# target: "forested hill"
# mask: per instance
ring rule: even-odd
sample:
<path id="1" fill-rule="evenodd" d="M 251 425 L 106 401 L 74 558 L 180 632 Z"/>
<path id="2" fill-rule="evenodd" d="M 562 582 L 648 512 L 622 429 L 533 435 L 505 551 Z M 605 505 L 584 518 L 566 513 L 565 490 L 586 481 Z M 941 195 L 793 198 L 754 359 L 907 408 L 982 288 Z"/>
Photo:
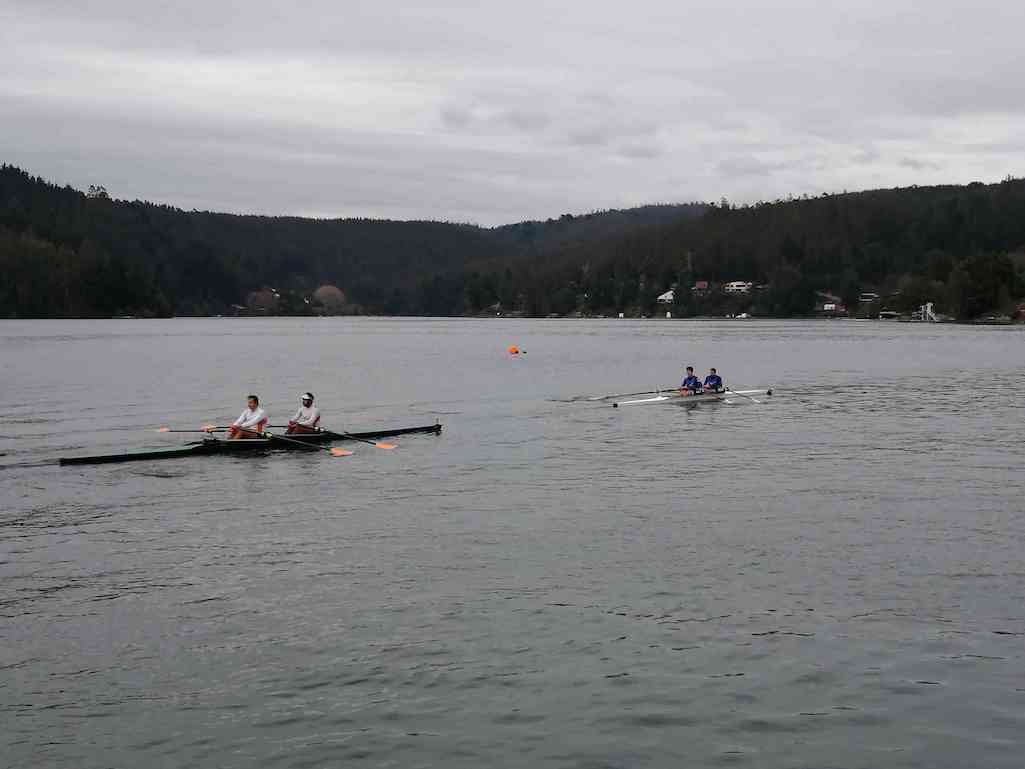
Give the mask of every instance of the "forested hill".
<path id="1" fill-rule="evenodd" d="M 707 203 L 649 205 L 623 210 L 611 210 L 580 216 L 565 214 L 558 218 L 544 221 L 526 221 L 494 228 L 491 232 L 502 241 L 511 245 L 519 252 L 546 253 L 573 243 L 587 243 L 620 235 L 642 227 L 662 225 L 699 216 L 707 210 Z"/>
<path id="2" fill-rule="evenodd" d="M 832 305 L 828 313 L 876 315 L 882 310 L 906 314 L 931 301 L 939 312 L 965 320 L 992 313 L 1015 315 L 1025 295 L 1025 180 L 1008 177 L 1002 183 L 893 189 L 819 196 L 736 207 L 725 201 L 708 209 L 702 217 L 637 229 L 623 236 L 584 246 L 568 245 L 520 267 L 523 279 L 501 280 L 488 273 L 470 280 L 470 295 L 482 294 L 483 305 L 498 291 L 525 297 L 525 309 L 534 316 L 572 312 L 645 314 L 669 309 L 677 316 L 749 313 L 777 317 L 805 316 Z M 723 291 L 723 285 L 734 280 L 752 284 L 749 291 L 734 294 Z M 656 298 L 671 287 L 676 289 L 672 306 L 656 305 Z M 858 301 L 863 294 L 879 296 L 874 302 Z"/>
<path id="3" fill-rule="evenodd" d="M 425 315 L 502 314 L 650 314 L 656 310 L 656 297 L 675 286 L 674 315 L 749 313 L 782 316 L 811 314 L 823 293 L 856 307 L 859 293 L 878 292 L 874 312 L 887 305 L 902 312 L 928 300 L 952 315 L 968 318 L 988 312 L 1010 312 L 1024 293 L 1022 254 L 1025 243 L 1025 180 L 1009 179 L 999 184 L 896 189 L 798 199 L 741 207 L 699 204 L 652 206 L 489 228 L 458 224 L 357 219 L 319 220 L 190 212 L 150 203 L 111 200 L 102 190 L 82 191 L 55 186 L 10 165 L 0 167 L 0 317 L 65 317 L 131 315 L 348 312 Z M 752 291 L 730 295 L 719 289 L 726 281 L 750 281 Z"/>
<path id="4" fill-rule="evenodd" d="M 509 267 L 551 248 L 613 236 L 653 223 L 701 214 L 704 205 L 654 206 L 533 222 L 492 229 L 440 222 L 355 219 L 321 220 L 189 212 L 167 206 L 110 199 L 103 191 L 89 195 L 68 187 L 58 187 L 7 164 L 0 171 L 0 317 L 68 317 L 120 315 L 225 314 L 240 310 L 290 314 L 325 310 L 306 303 L 320 285 L 338 286 L 346 297 L 334 310 L 383 314 L 453 315 L 466 311 L 461 297 L 438 293 L 437 285 L 456 285 L 472 264 Z"/>

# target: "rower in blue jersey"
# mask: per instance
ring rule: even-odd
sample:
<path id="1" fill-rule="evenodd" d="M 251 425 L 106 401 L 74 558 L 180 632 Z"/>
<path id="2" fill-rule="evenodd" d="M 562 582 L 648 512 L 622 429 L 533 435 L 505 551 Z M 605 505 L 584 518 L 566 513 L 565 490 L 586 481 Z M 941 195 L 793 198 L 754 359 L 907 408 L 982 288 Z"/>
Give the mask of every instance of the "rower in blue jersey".
<path id="1" fill-rule="evenodd" d="M 719 392 L 723 390 L 723 383 L 721 378 L 717 373 L 716 369 L 712 367 L 709 374 L 704 380 L 703 387 L 704 391 Z"/>
<path id="2" fill-rule="evenodd" d="M 686 375 L 680 386 L 680 390 L 686 394 L 698 394 L 702 389 L 702 384 L 700 379 L 696 377 L 692 366 L 686 366 Z"/>

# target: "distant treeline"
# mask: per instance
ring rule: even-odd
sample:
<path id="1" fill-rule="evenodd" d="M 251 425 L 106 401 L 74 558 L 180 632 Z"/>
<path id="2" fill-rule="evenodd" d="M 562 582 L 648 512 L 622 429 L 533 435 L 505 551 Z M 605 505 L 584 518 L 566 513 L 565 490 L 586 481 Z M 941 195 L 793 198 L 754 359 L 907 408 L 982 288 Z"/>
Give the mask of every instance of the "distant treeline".
<path id="1" fill-rule="evenodd" d="M 650 314 L 656 310 L 656 297 L 677 286 L 673 313 L 680 316 L 742 312 L 785 317 L 810 314 L 818 291 L 830 291 L 855 307 L 859 292 L 878 291 L 884 303 L 900 311 L 931 300 L 940 310 L 965 319 L 994 311 L 1009 312 L 1025 292 L 1022 250 L 1025 245 L 1025 180 L 1009 179 L 999 184 L 900 189 L 835 195 L 739 207 L 727 203 L 648 206 L 490 228 L 425 221 L 404 222 L 361 219 L 318 220 L 221 214 L 111 199 L 100 187 L 85 193 L 45 182 L 9 165 L 0 167 L 0 317 L 61 317 L 203 315 L 264 312 L 291 314 L 337 311 L 398 315 L 555 314 Z M 695 281 L 723 282 L 748 280 L 764 288 L 742 295 L 689 291 Z M 338 298 L 329 308 L 317 302 L 324 296 Z"/>
<path id="2" fill-rule="evenodd" d="M 671 287 L 676 288 L 672 310 L 676 316 L 736 314 L 742 312 L 779 317 L 810 316 L 824 292 L 834 296 L 854 314 L 887 309 L 904 314 L 932 301 L 938 311 L 963 320 L 994 312 L 1012 314 L 1025 293 L 1025 180 L 1009 178 L 998 184 L 906 188 L 808 197 L 737 207 L 725 201 L 711 207 L 699 218 L 682 219 L 667 226 L 652 226 L 597 243 L 567 245 L 534 262 L 524 272 L 529 278 L 516 282 L 516 274 L 478 273 L 465 279 L 476 305 L 517 295 L 529 314 L 608 313 L 648 314 L 656 308 L 656 298 Z M 749 281 L 760 288 L 747 294 L 689 290 L 700 281 L 714 285 L 734 281 Z M 866 306 L 858 296 L 877 292 L 881 299 Z"/>

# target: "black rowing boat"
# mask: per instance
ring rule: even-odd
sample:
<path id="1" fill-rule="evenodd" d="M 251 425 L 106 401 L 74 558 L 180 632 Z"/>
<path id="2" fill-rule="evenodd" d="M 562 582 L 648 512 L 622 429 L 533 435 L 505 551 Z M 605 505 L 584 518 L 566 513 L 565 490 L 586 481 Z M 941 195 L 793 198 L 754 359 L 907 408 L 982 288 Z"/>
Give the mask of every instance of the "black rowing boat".
<path id="1" fill-rule="evenodd" d="M 354 439 L 373 440 L 411 434 L 440 434 L 442 427 L 439 423 L 433 425 L 372 431 L 354 432 L 346 434 L 323 430 L 314 433 L 292 434 L 280 436 L 288 440 L 282 440 L 270 433 L 269 437 L 232 440 L 210 437 L 180 446 L 164 448 L 128 451 L 115 454 L 59 458 L 59 465 L 109 463 L 207 455 L 247 453 L 251 451 L 286 450 L 303 450 L 302 444 L 309 444 L 311 448 L 317 445 Z"/>

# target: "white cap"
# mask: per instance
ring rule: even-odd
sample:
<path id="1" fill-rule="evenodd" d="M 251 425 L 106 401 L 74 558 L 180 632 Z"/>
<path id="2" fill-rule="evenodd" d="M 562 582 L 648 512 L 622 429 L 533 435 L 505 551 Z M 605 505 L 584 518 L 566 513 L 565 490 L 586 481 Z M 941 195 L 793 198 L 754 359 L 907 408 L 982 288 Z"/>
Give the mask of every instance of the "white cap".
<path id="1" fill-rule="evenodd" d="M 309 392 L 305 392 L 300 396 L 300 400 L 314 400 L 314 398 L 313 394 Z"/>

